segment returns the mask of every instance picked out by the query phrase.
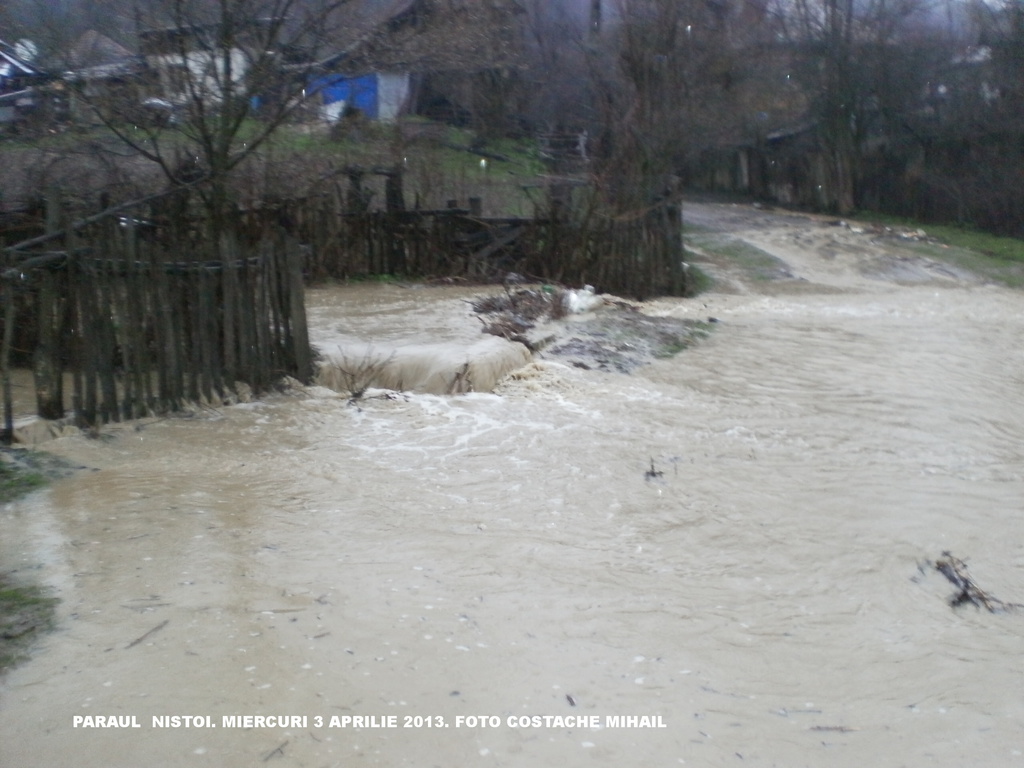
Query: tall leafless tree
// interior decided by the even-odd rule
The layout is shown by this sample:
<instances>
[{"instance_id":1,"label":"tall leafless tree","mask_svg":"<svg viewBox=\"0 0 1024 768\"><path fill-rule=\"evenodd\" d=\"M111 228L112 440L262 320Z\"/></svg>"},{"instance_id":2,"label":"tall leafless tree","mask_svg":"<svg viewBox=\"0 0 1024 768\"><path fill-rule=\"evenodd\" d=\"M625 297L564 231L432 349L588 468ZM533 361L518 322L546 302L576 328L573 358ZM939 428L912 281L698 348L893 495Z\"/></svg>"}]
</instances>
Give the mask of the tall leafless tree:
<instances>
[{"instance_id":1,"label":"tall leafless tree","mask_svg":"<svg viewBox=\"0 0 1024 768\"><path fill-rule=\"evenodd\" d=\"M591 67L606 128L599 140L599 169L616 208L647 206L666 192L669 177L681 167L688 154L720 132L736 93L740 70L736 49L729 44L728 7L698 0L620 0L615 24L607 24L599 44L592 47Z\"/></svg>"},{"instance_id":2,"label":"tall leafless tree","mask_svg":"<svg viewBox=\"0 0 1024 768\"><path fill-rule=\"evenodd\" d=\"M824 152L829 202L839 213L849 213L857 207L857 186L861 168L862 153L874 119L883 105L891 111L900 105L916 107L920 99L919 84L898 64L908 61L917 20L925 9L924 0L796 0L779 4L777 18L792 51L796 72L808 94Z\"/></svg>"},{"instance_id":3,"label":"tall leafless tree","mask_svg":"<svg viewBox=\"0 0 1024 768\"><path fill-rule=\"evenodd\" d=\"M230 178L234 170L257 151L300 108L309 94L310 84L321 63L332 51L333 30L344 21L342 11L348 0L152 0L134 5L134 15L149 76L115 92L83 94L101 122L138 155L156 164L174 185L204 178L199 190L209 219L213 248L226 228L232 202ZM166 107L166 114L154 113L153 105Z\"/></svg>"}]
</instances>

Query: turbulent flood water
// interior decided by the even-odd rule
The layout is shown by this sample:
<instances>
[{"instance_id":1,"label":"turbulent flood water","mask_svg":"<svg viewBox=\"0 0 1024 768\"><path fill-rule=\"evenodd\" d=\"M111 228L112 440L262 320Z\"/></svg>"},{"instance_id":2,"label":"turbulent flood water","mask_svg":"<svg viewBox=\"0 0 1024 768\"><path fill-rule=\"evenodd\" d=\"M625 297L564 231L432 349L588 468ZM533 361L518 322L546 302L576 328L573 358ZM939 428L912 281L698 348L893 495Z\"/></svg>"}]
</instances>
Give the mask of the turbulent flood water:
<instances>
[{"instance_id":1,"label":"turbulent flood water","mask_svg":"<svg viewBox=\"0 0 1024 768\"><path fill-rule=\"evenodd\" d=\"M481 766L576 765L817 766L1024 766L1024 612L992 613L947 604L954 587L927 565L947 550L966 561L977 584L1005 602L1024 602L1024 296L917 265L920 279L895 281L880 268L872 242L828 249L816 224L762 223L747 239L786 261L791 277L691 299L647 304L647 313L721 321L703 344L625 375L582 370L543 355L502 382L494 393L414 394L358 402L321 387L195 415L110 428L103 440L63 437L45 447L87 469L1 511L0 565L50 585L61 598L58 629L0 687L0 766ZM316 290L309 299L316 342L381 345L441 338L455 347L479 342L479 323L469 315L468 289L367 286ZM665 728L512 727L507 718L519 715L660 717ZM284 727L225 728L224 715L307 716ZM397 728L327 727L333 716L397 716ZM74 728L74 716L136 716L138 728ZM209 716L217 728L154 728L154 715Z\"/></svg>"}]
</instances>

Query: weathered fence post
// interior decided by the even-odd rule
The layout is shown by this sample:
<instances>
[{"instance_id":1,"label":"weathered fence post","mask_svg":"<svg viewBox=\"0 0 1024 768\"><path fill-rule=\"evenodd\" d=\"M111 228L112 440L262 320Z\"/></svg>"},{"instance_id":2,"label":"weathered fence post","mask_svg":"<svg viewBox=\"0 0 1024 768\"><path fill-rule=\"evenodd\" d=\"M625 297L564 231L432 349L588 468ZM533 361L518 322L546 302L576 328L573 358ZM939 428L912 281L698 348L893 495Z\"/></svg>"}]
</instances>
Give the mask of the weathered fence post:
<instances>
[{"instance_id":1,"label":"weathered fence post","mask_svg":"<svg viewBox=\"0 0 1024 768\"><path fill-rule=\"evenodd\" d=\"M347 206L350 211L354 213L364 213L368 210L369 204L369 198L363 187L363 180L364 172L362 169L354 168L349 170L348 175L350 185L347 197Z\"/></svg>"},{"instance_id":2,"label":"weathered fence post","mask_svg":"<svg viewBox=\"0 0 1024 768\"><path fill-rule=\"evenodd\" d=\"M37 412L41 418L53 420L64 418L63 389L63 374L61 362L60 342L64 303L58 291L58 277L51 269L44 267L40 272L40 286L37 298L37 343L33 358L33 372L36 390ZM51 189L47 197L46 225L47 235L60 231L62 223L61 196L58 189Z\"/></svg>"},{"instance_id":3,"label":"weathered fence post","mask_svg":"<svg viewBox=\"0 0 1024 768\"><path fill-rule=\"evenodd\" d=\"M312 379L313 373L312 352L310 347L304 298L303 269L303 254L294 238L288 237L286 241L286 255L289 280L289 308L292 346L294 351L294 360L297 378L304 383L309 383Z\"/></svg>"},{"instance_id":4,"label":"weathered fence post","mask_svg":"<svg viewBox=\"0 0 1024 768\"><path fill-rule=\"evenodd\" d=\"M668 251L670 283L670 295L677 296L682 296L686 294L689 288L687 275L684 269L685 247L682 235L682 211L681 204L666 204L664 208L665 241Z\"/></svg>"},{"instance_id":5,"label":"weathered fence post","mask_svg":"<svg viewBox=\"0 0 1024 768\"><path fill-rule=\"evenodd\" d=\"M233 390L238 379L235 322L239 255L236 238L223 235L221 249L222 267L221 279L222 287L222 330L223 368L226 388Z\"/></svg>"},{"instance_id":6,"label":"weathered fence post","mask_svg":"<svg viewBox=\"0 0 1024 768\"><path fill-rule=\"evenodd\" d=\"M13 442L13 411L10 372L10 350L12 345L15 301L14 283L0 276L0 294L3 298L4 310L4 329L2 341L0 345L0 378L2 378L4 417L4 426L1 443L10 446Z\"/></svg>"},{"instance_id":7,"label":"weathered fence post","mask_svg":"<svg viewBox=\"0 0 1024 768\"><path fill-rule=\"evenodd\" d=\"M386 175L385 186L385 194L386 210L390 213L402 211L406 210L403 188L403 174L401 166L396 166L391 172Z\"/></svg>"}]
</instances>

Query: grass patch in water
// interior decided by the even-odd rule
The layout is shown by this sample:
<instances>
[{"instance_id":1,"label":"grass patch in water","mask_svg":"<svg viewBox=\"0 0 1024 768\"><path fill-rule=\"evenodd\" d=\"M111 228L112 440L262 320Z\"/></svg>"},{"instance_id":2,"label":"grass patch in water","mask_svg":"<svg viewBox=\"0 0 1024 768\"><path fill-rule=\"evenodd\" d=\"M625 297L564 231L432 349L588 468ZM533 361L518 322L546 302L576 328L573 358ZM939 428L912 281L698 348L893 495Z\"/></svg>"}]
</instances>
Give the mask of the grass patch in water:
<instances>
[{"instance_id":1,"label":"grass patch in water","mask_svg":"<svg viewBox=\"0 0 1024 768\"><path fill-rule=\"evenodd\" d=\"M721 266L731 266L740 268L754 280L765 281L791 277L787 265L781 260L761 249L728 235L704 230L697 231L689 225L683 239L693 249L691 253L712 263L717 263Z\"/></svg>"},{"instance_id":2,"label":"grass patch in water","mask_svg":"<svg viewBox=\"0 0 1024 768\"><path fill-rule=\"evenodd\" d=\"M658 324L658 332L654 337L652 352L655 359L666 359L672 357L709 336L712 328L711 324L701 321L683 320L670 323L663 322Z\"/></svg>"},{"instance_id":3,"label":"grass patch in water","mask_svg":"<svg viewBox=\"0 0 1024 768\"><path fill-rule=\"evenodd\" d=\"M13 500L41 487L46 484L47 479L42 473L8 461L4 458L0 458L0 503L5 503Z\"/></svg>"},{"instance_id":4,"label":"grass patch in water","mask_svg":"<svg viewBox=\"0 0 1024 768\"><path fill-rule=\"evenodd\" d=\"M0 575L0 673L24 659L27 649L39 634L52 629L57 598L47 597L42 588L35 586L21 586L13 584L4 577Z\"/></svg>"},{"instance_id":5,"label":"grass patch in water","mask_svg":"<svg viewBox=\"0 0 1024 768\"><path fill-rule=\"evenodd\" d=\"M909 249L930 258L947 263L988 280L1012 288L1024 288L1024 262L1007 259L952 245L922 242L910 244Z\"/></svg>"},{"instance_id":6,"label":"grass patch in water","mask_svg":"<svg viewBox=\"0 0 1024 768\"><path fill-rule=\"evenodd\" d=\"M1024 239L995 235L965 226L923 224L908 219L873 214L864 216L863 221L876 225L918 229L925 232L929 239L907 242L906 247L915 252L953 265L1009 287L1019 288L1024 287Z\"/></svg>"},{"instance_id":7,"label":"grass patch in water","mask_svg":"<svg viewBox=\"0 0 1024 768\"><path fill-rule=\"evenodd\" d=\"M6 577L0 574L0 673L23 660L31 644L41 633L52 629L57 599L47 596L40 586L16 584ZM2 449L0 453L0 503L7 503L23 496L47 484L50 476L66 474L68 467L63 461L45 454L21 449Z\"/></svg>"},{"instance_id":8,"label":"grass patch in water","mask_svg":"<svg viewBox=\"0 0 1024 768\"><path fill-rule=\"evenodd\" d=\"M711 290L714 285L714 279L706 272L695 265L691 263L687 272L687 281L686 298L692 298Z\"/></svg>"},{"instance_id":9,"label":"grass patch in water","mask_svg":"<svg viewBox=\"0 0 1024 768\"><path fill-rule=\"evenodd\" d=\"M19 448L0 448L0 503L9 502L46 485L51 479L66 477L82 467L73 466L61 458L45 452Z\"/></svg>"}]
</instances>

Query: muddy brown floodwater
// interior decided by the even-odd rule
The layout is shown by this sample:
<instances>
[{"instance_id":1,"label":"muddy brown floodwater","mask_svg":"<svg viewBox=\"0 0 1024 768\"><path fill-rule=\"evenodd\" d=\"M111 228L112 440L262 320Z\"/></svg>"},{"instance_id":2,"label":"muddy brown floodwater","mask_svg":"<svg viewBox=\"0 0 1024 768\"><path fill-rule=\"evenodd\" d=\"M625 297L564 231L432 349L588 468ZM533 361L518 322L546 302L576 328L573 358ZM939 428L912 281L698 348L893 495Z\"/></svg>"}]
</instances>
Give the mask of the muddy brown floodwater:
<instances>
[{"instance_id":1,"label":"muddy brown floodwater","mask_svg":"<svg viewBox=\"0 0 1024 768\"><path fill-rule=\"evenodd\" d=\"M645 305L651 315L720 320L708 341L627 375L580 370L543 354L487 393L349 400L322 387L199 414L109 428L104 439L60 438L46 449L90 468L0 511L2 567L52 586L61 599L58 630L42 639L32 660L8 674L0 691L0 765L21 768L140 766L648 766L1024 766L1024 614L949 608L952 585L922 564L948 550L967 561L978 584L1002 600L1024 602L1024 295L977 281L887 243L815 220L715 205L691 205L690 217L785 261L782 279L752 280L719 269L721 292ZM480 340L465 289L364 286L313 290L310 300L316 342L391 345L442 337L454 348ZM665 728L509 727L510 715L660 716ZM308 722L269 728L226 728L229 715L307 716ZM398 716L397 728L328 728L331 716ZM73 728L74 716L136 716L138 729ZM217 728L154 728L153 717L208 715ZM501 718L498 727L468 727L480 716Z\"/></svg>"}]
</instances>

